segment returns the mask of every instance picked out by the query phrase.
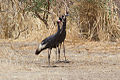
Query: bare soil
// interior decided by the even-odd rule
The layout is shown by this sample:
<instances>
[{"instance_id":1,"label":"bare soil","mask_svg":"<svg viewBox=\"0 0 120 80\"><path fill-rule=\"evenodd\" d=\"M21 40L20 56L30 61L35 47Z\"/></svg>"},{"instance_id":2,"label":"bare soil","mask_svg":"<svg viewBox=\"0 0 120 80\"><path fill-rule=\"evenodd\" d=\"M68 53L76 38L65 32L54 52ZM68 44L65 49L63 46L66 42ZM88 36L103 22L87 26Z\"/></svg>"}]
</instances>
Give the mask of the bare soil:
<instances>
[{"instance_id":1,"label":"bare soil","mask_svg":"<svg viewBox=\"0 0 120 80\"><path fill-rule=\"evenodd\" d=\"M48 67L47 54L47 50L44 51L39 55L38 56L34 54L35 52L35 50L38 44L37 42L19 42L17 41L15 42L4 41L0 42L0 80L119 80L120 78L120 43L112 42L84 42L73 44L66 42L66 54L67 58L69 61L69 63L64 63L64 61L63 52L61 49L61 61L63 61L63 62L58 63L54 62L56 61L55 54L55 49L52 50L51 59L51 67Z\"/></svg>"}]
</instances>

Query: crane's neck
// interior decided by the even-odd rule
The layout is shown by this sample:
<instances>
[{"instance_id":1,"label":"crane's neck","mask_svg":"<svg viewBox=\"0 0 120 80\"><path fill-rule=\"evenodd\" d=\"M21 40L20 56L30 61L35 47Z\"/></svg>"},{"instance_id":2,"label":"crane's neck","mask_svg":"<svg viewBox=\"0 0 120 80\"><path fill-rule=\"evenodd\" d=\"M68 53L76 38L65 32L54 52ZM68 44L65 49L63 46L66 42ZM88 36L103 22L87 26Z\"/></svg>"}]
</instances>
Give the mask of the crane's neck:
<instances>
[{"instance_id":1,"label":"crane's neck","mask_svg":"<svg viewBox=\"0 0 120 80\"><path fill-rule=\"evenodd\" d=\"M57 32L60 32L60 25L58 21L57 23L58 28Z\"/></svg>"},{"instance_id":2,"label":"crane's neck","mask_svg":"<svg viewBox=\"0 0 120 80\"><path fill-rule=\"evenodd\" d=\"M63 22L63 26L62 27L64 31L66 28L66 17Z\"/></svg>"}]
</instances>

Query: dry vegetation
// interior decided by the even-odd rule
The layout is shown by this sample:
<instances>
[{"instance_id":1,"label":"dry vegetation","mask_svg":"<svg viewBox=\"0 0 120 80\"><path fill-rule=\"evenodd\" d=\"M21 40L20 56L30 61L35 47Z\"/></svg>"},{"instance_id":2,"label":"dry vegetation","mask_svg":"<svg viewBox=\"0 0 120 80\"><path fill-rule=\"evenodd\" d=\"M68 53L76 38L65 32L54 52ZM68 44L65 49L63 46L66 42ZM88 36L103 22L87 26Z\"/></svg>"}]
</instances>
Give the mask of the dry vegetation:
<instances>
[{"instance_id":1,"label":"dry vegetation","mask_svg":"<svg viewBox=\"0 0 120 80\"><path fill-rule=\"evenodd\" d=\"M82 0L75 5L77 6L73 6L73 9L71 11L71 15L73 15L72 19L77 23L80 34L80 37L84 36L86 38L92 40L90 39L95 40L105 40L103 41L107 40L114 41L120 37L119 33L120 31L119 27L120 28L118 15L117 10L115 3L111 0L105 0L107 1L101 0L94 0L90 1L92 0L87 1L89 0L84 1L86 0ZM75 18L76 20L73 19Z\"/></svg>"},{"instance_id":2,"label":"dry vegetation","mask_svg":"<svg viewBox=\"0 0 120 80\"><path fill-rule=\"evenodd\" d=\"M120 35L120 26L119 22L118 13L117 14L118 9L114 1L110 0L105 0L107 1L101 0L97 0L99 1L93 0L86 0L75 1L77 0L72 1L68 0L68 4L67 4L70 15L70 17L66 20L68 20L67 25L67 32L68 34L67 39L71 39L71 41L75 40L75 38L78 39L97 40L106 41L106 40L111 41L115 41L119 40ZM47 29L45 28L45 24L37 18L33 17L31 12L27 12L24 10L26 6L27 5L23 2L19 0L15 0L7 1L9 0L4 1L2 0L0 3L1 7L0 17L0 30L1 32L0 37L1 39L8 38L16 39L20 38L25 39L29 38L30 40L31 35L34 39L38 38L38 36L35 37L34 35L39 34L39 35L39 39L41 34L41 38L43 38L42 35L46 35L44 37L53 33L57 29L54 29L56 25L54 25L56 19L55 15L49 15L48 23L49 25L49 29ZM64 2L60 1L58 1L56 6L52 6L50 11L52 12L52 11L58 16L62 15L64 12L65 7L64 6Z\"/></svg>"},{"instance_id":3,"label":"dry vegetation","mask_svg":"<svg viewBox=\"0 0 120 80\"><path fill-rule=\"evenodd\" d=\"M120 20L118 15L119 11L119 4L118 7L116 6L120 0L67 0L67 5L70 16L67 19L67 37L65 41L67 59L69 59L70 63L55 63L55 54L54 49L52 50L51 59L51 64L57 66L55 67L49 67L51 68L46 67L47 65L47 51L43 51L38 57L34 53L37 46L39 42L46 37L56 32L57 28L55 23L57 19L56 15L57 16L61 16L64 13L65 7L63 0L56 0L57 4L51 6L50 12L52 12L55 14L49 14L48 21L49 26L48 24L49 29L47 29L45 23L39 19L39 18L34 17L32 12L26 11L25 12L26 3L22 2L25 0L0 0L0 80L39 80L94 80L119 80L120 78L119 73L120 75L120 41L119 43L120 36ZM61 50L61 60L65 59L64 58ZM31 1L33 0L29 0L27 1ZM42 13L38 14L42 15ZM99 41L101 42L96 42ZM112 42L115 41L117 42Z\"/></svg>"}]
</instances>

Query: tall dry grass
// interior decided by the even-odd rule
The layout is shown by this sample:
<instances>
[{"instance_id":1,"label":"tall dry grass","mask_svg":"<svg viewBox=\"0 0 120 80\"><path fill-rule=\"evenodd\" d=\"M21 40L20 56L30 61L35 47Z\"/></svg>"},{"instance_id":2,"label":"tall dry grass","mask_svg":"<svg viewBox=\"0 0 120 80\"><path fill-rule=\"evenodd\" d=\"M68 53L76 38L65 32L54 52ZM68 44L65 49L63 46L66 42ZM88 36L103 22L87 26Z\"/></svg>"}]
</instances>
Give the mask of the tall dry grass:
<instances>
[{"instance_id":1,"label":"tall dry grass","mask_svg":"<svg viewBox=\"0 0 120 80\"><path fill-rule=\"evenodd\" d=\"M31 40L31 39L33 40L37 38L38 41L38 39L40 40L54 33L55 33L57 27L54 27L57 25L54 25L54 21L56 21L56 16L54 15L50 15L48 21L49 27L51 28L47 29L45 28L45 24L37 18L35 18L31 12L25 12L25 10L26 4L20 0L1 0L0 3L0 39L7 39L9 38L22 40L24 39Z\"/></svg>"},{"instance_id":2,"label":"tall dry grass","mask_svg":"<svg viewBox=\"0 0 120 80\"><path fill-rule=\"evenodd\" d=\"M25 5L22 1L21 3L20 0L1 0L0 3L0 38L3 39L13 38L14 39L22 36L23 37L27 37L28 34L31 33L32 30L36 28L36 26L38 26L39 28L40 24L39 23L35 18L33 18L31 13L28 13L24 11ZM39 25L35 25L38 24L39 24Z\"/></svg>"},{"instance_id":3,"label":"tall dry grass","mask_svg":"<svg viewBox=\"0 0 120 80\"><path fill-rule=\"evenodd\" d=\"M81 38L85 38L91 40L98 40L96 41L100 40L104 41L107 40L111 41L115 41L120 38L120 27L118 15L117 10L118 9L113 0L82 0L78 1L72 6L70 11L72 20L73 21L77 24L79 31L80 32L79 35Z\"/></svg>"},{"instance_id":4,"label":"tall dry grass","mask_svg":"<svg viewBox=\"0 0 120 80\"><path fill-rule=\"evenodd\" d=\"M79 39L93 40L97 40L106 41L104 40L113 41L117 41L120 37L120 27L118 15L117 11L118 9L113 0L79 0L81 1L75 0L68 0L68 8L70 16L67 19L67 36L66 41L70 41L75 42L81 40ZM41 40L50 35L56 32L57 28L55 24L54 26L54 21L56 21L55 16L53 15L49 15L48 23L49 25L49 29L46 29L44 23L37 18L34 18L31 13L24 12L25 4L22 2L18 0L2 0L0 3L1 8L0 9L0 38L14 38L23 39L23 37L28 39L28 40L32 39L33 40ZM58 1L56 6L52 6L50 11L53 11L57 16L61 16L64 12L65 9L64 2L60 1ZM16 37L20 34L18 33L21 33L19 37Z\"/></svg>"}]
</instances>

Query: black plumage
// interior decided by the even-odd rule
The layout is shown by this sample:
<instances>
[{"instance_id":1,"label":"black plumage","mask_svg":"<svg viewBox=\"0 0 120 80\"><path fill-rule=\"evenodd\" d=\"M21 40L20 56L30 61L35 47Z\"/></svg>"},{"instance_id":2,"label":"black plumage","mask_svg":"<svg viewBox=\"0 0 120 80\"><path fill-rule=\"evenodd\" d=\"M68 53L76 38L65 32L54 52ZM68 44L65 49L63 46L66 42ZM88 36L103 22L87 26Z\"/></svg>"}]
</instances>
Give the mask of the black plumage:
<instances>
[{"instance_id":1,"label":"black plumage","mask_svg":"<svg viewBox=\"0 0 120 80\"><path fill-rule=\"evenodd\" d=\"M63 24L60 32L60 36L59 39L60 37L59 42L61 45L62 41L63 43L66 37L66 17L64 16L62 16Z\"/></svg>"},{"instance_id":2,"label":"black plumage","mask_svg":"<svg viewBox=\"0 0 120 80\"><path fill-rule=\"evenodd\" d=\"M60 50L62 42L63 44L63 49L65 60L66 62L65 50L64 41L66 37L66 16L68 15L63 15L62 18L63 23L60 33L59 37L60 35L59 39L59 43L60 47L59 50L58 54L59 52L58 60L59 62L60 58Z\"/></svg>"},{"instance_id":3,"label":"black plumage","mask_svg":"<svg viewBox=\"0 0 120 80\"><path fill-rule=\"evenodd\" d=\"M37 55L42 51L46 49L48 49L48 60L50 66L50 56L52 48L55 48L59 46L59 42L58 41L60 33L60 25L59 24L62 20L59 16L59 20L57 21L58 29L56 33L46 38L41 42L36 50L35 54Z\"/></svg>"}]
</instances>

